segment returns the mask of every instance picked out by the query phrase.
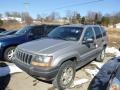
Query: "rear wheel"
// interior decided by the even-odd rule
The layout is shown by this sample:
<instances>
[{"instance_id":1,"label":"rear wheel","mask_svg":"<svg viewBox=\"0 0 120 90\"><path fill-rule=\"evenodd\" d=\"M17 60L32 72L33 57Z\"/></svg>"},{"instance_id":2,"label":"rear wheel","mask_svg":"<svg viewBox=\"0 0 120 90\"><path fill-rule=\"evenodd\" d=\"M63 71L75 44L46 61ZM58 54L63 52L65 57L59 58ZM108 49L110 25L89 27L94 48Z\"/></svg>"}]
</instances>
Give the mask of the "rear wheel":
<instances>
[{"instance_id":1,"label":"rear wheel","mask_svg":"<svg viewBox=\"0 0 120 90\"><path fill-rule=\"evenodd\" d=\"M103 49L96 59L96 61L101 62L105 59L105 48L103 48Z\"/></svg>"},{"instance_id":2,"label":"rear wheel","mask_svg":"<svg viewBox=\"0 0 120 90\"><path fill-rule=\"evenodd\" d=\"M57 75L53 82L53 85L60 90L63 90L70 87L70 86L73 82L75 75L76 70L75 69L75 63L71 61L66 61L68 62L64 62L61 66Z\"/></svg>"},{"instance_id":3,"label":"rear wheel","mask_svg":"<svg viewBox=\"0 0 120 90\"><path fill-rule=\"evenodd\" d=\"M10 46L12 47L9 47L5 50L4 55L4 59L7 61L12 62L12 58L15 50L15 46Z\"/></svg>"}]
</instances>

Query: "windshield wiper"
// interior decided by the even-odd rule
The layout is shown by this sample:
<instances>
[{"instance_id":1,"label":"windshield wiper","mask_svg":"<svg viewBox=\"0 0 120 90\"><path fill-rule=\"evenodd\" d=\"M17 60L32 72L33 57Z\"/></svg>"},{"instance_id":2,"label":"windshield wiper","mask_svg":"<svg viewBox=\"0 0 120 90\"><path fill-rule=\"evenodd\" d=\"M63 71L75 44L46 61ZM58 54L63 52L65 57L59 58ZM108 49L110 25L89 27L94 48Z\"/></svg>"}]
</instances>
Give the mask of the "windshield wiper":
<instances>
[{"instance_id":1,"label":"windshield wiper","mask_svg":"<svg viewBox=\"0 0 120 90\"><path fill-rule=\"evenodd\" d=\"M47 36L44 38L56 39L65 40L66 41L70 41L70 39L64 38L59 36L55 37L51 37Z\"/></svg>"},{"instance_id":2,"label":"windshield wiper","mask_svg":"<svg viewBox=\"0 0 120 90\"><path fill-rule=\"evenodd\" d=\"M55 39L53 37L45 36L41 37L44 38Z\"/></svg>"},{"instance_id":3,"label":"windshield wiper","mask_svg":"<svg viewBox=\"0 0 120 90\"><path fill-rule=\"evenodd\" d=\"M59 39L67 41L69 41L65 38L59 37L55 37L55 39Z\"/></svg>"}]
</instances>

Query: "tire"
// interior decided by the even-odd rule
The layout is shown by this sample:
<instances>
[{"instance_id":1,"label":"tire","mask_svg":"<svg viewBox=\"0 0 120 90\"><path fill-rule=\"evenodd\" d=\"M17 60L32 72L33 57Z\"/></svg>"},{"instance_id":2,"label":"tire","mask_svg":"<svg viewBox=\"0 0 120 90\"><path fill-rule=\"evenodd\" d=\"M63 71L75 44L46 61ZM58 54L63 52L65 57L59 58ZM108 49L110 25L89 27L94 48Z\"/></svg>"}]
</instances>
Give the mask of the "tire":
<instances>
[{"instance_id":1,"label":"tire","mask_svg":"<svg viewBox=\"0 0 120 90\"><path fill-rule=\"evenodd\" d=\"M64 62L61 66L57 75L53 81L53 85L57 88L59 89L57 90L63 90L70 87L71 84L73 83L75 75L76 70L75 69L75 63L71 61L68 61Z\"/></svg>"},{"instance_id":2,"label":"tire","mask_svg":"<svg viewBox=\"0 0 120 90\"><path fill-rule=\"evenodd\" d=\"M105 58L105 48L103 48L103 49L100 53L96 59L97 62L103 62L103 61Z\"/></svg>"},{"instance_id":3,"label":"tire","mask_svg":"<svg viewBox=\"0 0 120 90\"><path fill-rule=\"evenodd\" d=\"M12 58L14 53L14 51L16 47L14 46L10 46L12 47L8 47L4 52L4 60L10 62L12 62Z\"/></svg>"}]
</instances>

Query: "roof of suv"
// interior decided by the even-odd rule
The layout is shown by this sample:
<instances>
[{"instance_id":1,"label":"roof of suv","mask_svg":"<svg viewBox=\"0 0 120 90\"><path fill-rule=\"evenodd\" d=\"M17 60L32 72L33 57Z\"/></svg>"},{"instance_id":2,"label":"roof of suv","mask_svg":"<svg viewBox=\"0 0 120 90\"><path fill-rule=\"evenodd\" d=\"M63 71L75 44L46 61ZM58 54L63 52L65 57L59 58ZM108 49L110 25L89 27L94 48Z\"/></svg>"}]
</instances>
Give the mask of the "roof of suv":
<instances>
[{"instance_id":1,"label":"roof of suv","mask_svg":"<svg viewBox=\"0 0 120 90\"><path fill-rule=\"evenodd\" d=\"M90 26L95 27L95 26L100 27L100 25L89 25L77 24L74 24L70 25L64 25L60 27L86 27Z\"/></svg>"}]
</instances>

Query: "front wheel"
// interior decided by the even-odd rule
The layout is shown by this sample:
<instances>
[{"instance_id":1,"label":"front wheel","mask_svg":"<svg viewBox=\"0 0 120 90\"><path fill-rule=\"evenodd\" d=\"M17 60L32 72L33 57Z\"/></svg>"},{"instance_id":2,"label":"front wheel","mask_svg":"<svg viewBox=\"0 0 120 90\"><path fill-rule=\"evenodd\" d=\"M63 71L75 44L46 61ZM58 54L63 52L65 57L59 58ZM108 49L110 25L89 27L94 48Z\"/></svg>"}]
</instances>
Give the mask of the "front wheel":
<instances>
[{"instance_id":1,"label":"front wheel","mask_svg":"<svg viewBox=\"0 0 120 90\"><path fill-rule=\"evenodd\" d=\"M9 47L5 50L4 55L4 59L9 62L12 62L12 58L15 50L15 46L10 46L12 47Z\"/></svg>"},{"instance_id":2,"label":"front wheel","mask_svg":"<svg viewBox=\"0 0 120 90\"><path fill-rule=\"evenodd\" d=\"M73 82L75 75L76 70L75 69L75 63L71 61L66 61L68 62L64 62L61 66L57 75L53 82L53 85L59 89L59 90L63 90L70 87L70 86Z\"/></svg>"}]
</instances>

